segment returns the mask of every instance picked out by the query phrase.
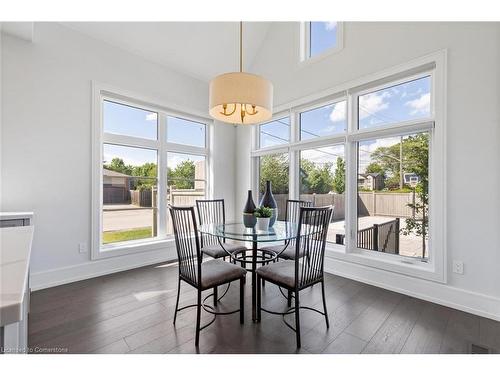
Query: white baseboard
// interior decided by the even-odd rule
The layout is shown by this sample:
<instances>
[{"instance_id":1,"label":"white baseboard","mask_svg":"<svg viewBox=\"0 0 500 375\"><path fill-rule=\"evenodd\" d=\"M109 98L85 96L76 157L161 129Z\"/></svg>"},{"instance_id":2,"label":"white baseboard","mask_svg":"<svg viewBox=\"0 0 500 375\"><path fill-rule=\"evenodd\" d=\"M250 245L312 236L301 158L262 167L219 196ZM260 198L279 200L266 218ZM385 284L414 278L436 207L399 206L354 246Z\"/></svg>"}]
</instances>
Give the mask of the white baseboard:
<instances>
[{"instance_id":1,"label":"white baseboard","mask_svg":"<svg viewBox=\"0 0 500 375\"><path fill-rule=\"evenodd\" d=\"M98 260L90 261L81 264L38 272L31 273L30 281L31 285L31 290L34 291L74 282L114 273L158 263L174 260L176 259L175 247L168 247L170 248L155 251L143 252Z\"/></svg>"},{"instance_id":2,"label":"white baseboard","mask_svg":"<svg viewBox=\"0 0 500 375\"><path fill-rule=\"evenodd\" d=\"M325 272L344 277L417 298L484 317L500 321L500 299L495 297L465 290L434 282L407 276L400 274L340 260L327 256L325 260Z\"/></svg>"}]
</instances>

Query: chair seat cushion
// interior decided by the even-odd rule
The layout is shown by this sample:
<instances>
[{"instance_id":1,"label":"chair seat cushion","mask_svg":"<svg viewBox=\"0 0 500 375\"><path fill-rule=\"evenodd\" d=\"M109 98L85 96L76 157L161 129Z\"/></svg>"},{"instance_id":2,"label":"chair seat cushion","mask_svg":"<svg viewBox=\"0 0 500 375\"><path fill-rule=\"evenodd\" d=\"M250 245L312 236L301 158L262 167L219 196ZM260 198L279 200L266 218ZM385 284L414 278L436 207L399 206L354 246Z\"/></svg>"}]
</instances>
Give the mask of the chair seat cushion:
<instances>
[{"instance_id":1,"label":"chair seat cushion","mask_svg":"<svg viewBox=\"0 0 500 375\"><path fill-rule=\"evenodd\" d=\"M201 284L203 289L206 289L220 285L242 278L246 274L246 270L239 266L219 259L216 259L205 262L203 262L201 266Z\"/></svg>"},{"instance_id":2,"label":"chair seat cushion","mask_svg":"<svg viewBox=\"0 0 500 375\"><path fill-rule=\"evenodd\" d=\"M279 254L279 256L279 258L289 260L295 260L296 251L296 247L295 244L289 244L284 251L285 245L281 245L267 246L261 248L264 250L269 250L274 252ZM300 248L299 257L303 257L304 255L304 250ZM282 251L283 251L280 255L279 253Z\"/></svg>"},{"instance_id":3,"label":"chair seat cushion","mask_svg":"<svg viewBox=\"0 0 500 375\"><path fill-rule=\"evenodd\" d=\"M285 286L291 288L295 288L295 261L289 260L284 260L261 267L256 270L256 273L263 278L269 281L277 283Z\"/></svg>"},{"instance_id":4,"label":"chair seat cushion","mask_svg":"<svg viewBox=\"0 0 500 375\"><path fill-rule=\"evenodd\" d=\"M212 245L204 246L201 250L203 253L213 258L218 259L216 258L221 258L228 255L220 245L221 244L214 244ZM238 250L243 250L247 249L244 246L235 244L226 243L225 242L224 247L229 253L232 253Z\"/></svg>"}]
</instances>

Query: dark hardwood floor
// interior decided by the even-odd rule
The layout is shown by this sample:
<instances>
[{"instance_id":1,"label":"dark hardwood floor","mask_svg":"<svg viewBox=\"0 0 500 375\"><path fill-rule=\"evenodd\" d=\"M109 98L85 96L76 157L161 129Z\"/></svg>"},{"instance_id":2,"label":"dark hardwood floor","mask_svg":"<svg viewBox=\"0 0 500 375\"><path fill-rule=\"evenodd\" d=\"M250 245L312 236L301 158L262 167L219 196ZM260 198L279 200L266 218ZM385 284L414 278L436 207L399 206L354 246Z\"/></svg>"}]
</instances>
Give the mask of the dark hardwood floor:
<instances>
[{"instance_id":1,"label":"dark hardwood floor","mask_svg":"<svg viewBox=\"0 0 500 375\"><path fill-rule=\"evenodd\" d=\"M214 324L201 332L199 349L194 346L195 308L186 309L178 315L176 326L172 324L176 296L177 270L175 263L146 267L39 291L32 294L29 327L29 346L35 352L101 353L470 353L473 344L485 347L493 353L500 353L500 323L333 275L326 274L326 291L330 325L327 331L323 316L307 310L301 311L302 349L296 350L294 332L285 326L281 317L263 313L261 323L253 323L251 319L251 300L250 281L246 285L246 304L245 325L240 325L238 315L219 316ZM286 303L275 285L267 284L263 290L263 307L278 310L285 309ZM301 297L301 304L321 308L321 289L317 286L304 291ZM239 285L232 285L228 293L219 304L220 310L238 307ZM194 303L196 296L194 289L183 283L180 305ZM208 322L212 315L203 312L202 321ZM293 315L286 318L293 324Z\"/></svg>"}]
</instances>

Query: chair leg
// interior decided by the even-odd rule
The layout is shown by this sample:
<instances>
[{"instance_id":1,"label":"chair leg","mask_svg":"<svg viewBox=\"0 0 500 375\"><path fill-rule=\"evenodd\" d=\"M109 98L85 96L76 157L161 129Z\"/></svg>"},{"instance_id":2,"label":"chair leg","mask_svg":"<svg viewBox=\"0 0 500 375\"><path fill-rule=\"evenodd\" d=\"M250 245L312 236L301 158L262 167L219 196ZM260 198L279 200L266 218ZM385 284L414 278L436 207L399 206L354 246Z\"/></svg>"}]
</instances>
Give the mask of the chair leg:
<instances>
[{"instance_id":1,"label":"chair leg","mask_svg":"<svg viewBox=\"0 0 500 375\"><path fill-rule=\"evenodd\" d=\"M295 312L296 338L297 348L301 348L300 326L300 321L299 314L300 310L299 299L299 293L297 289L295 292Z\"/></svg>"},{"instance_id":2,"label":"chair leg","mask_svg":"<svg viewBox=\"0 0 500 375\"><path fill-rule=\"evenodd\" d=\"M261 319L261 280L260 276L257 276L257 317L257 321L260 321Z\"/></svg>"},{"instance_id":3,"label":"chair leg","mask_svg":"<svg viewBox=\"0 0 500 375\"><path fill-rule=\"evenodd\" d=\"M287 301L287 306L290 307L291 307L292 293L292 291L290 290L288 290Z\"/></svg>"},{"instance_id":4,"label":"chair leg","mask_svg":"<svg viewBox=\"0 0 500 375\"><path fill-rule=\"evenodd\" d=\"M323 305L325 316L326 326L328 330L329 327L329 321L327 309L326 305L325 292L324 284L324 280L321 281L322 293Z\"/></svg>"},{"instance_id":5,"label":"chair leg","mask_svg":"<svg viewBox=\"0 0 500 375\"><path fill-rule=\"evenodd\" d=\"M198 290L197 307L197 316L196 329L195 342L195 346L198 346L199 344L200 327L201 315L201 290Z\"/></svg>"},{"instance_id":6,"label":"chair leg","mask_svg":"<svg viewBox=\"0 0 500 375\"><path fill-rule=\"evenodd\" d=\"M173 323L175 326L176 320L176 316L177 316L179 300L180 292L180 284L181 280L179 276L178 281L177 296L175 310Z\"/></svg>"},{"instance_id":7,"label":"chair leg","mask_svg":"<svg viewBox=\"0 0 500 375\"><path fill-rule=\"evenodd\" d=\"M240 280L240 324L243 324L244 322L244 287L245 283L244 282L245 278L243 276Z\"/></svg>"},{"instance_id":8,"label":"chair leg","mask_svg":"<svg viewBox=\"0 0 500 375\"><path fill-rule=\"evenodd\" d=\"M218 288L217 286L213 288L213 301L214 307L217 306L218 294Z\"/></svg>"}]
</instances>

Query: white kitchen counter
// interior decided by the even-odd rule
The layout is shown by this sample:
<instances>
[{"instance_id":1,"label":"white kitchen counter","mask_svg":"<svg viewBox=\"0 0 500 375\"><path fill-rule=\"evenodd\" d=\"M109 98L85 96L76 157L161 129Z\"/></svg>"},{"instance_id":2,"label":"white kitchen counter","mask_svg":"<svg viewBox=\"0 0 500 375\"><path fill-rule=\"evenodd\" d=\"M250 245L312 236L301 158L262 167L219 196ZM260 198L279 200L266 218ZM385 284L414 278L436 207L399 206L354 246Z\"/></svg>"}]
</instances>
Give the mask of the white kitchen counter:
<instances>
[{"instance_id":1,"label":"white kitchen counter","mask_svg":"<svg viewBox=\"0 0 500 375\"><path fill-rule=\"evenodd\" d=\"M33 212L0 212L0 220L7 220L26 219L33 219Z\"/></svg>"},{"instance_id":2,"label":"white kitchen counter","mask_svg":"<svg viewBox=\"0 0 500 375\"><path fill-rule=\"evenodd\" d=\"M23 320L23 304L25 300L28 283L31 248L34 230L33 226L23 226L21 227L14 227L0 228L0 327Z\"/></svg>"}]
</instances>

